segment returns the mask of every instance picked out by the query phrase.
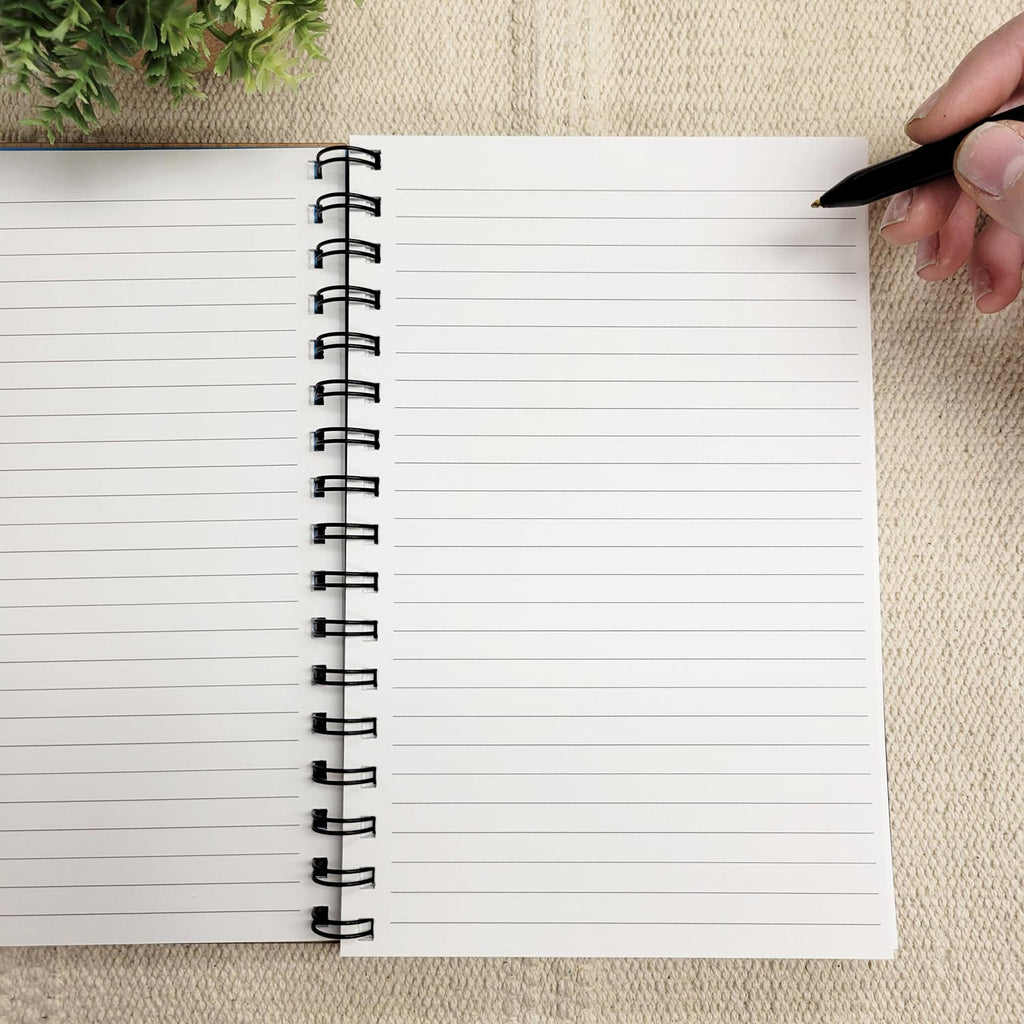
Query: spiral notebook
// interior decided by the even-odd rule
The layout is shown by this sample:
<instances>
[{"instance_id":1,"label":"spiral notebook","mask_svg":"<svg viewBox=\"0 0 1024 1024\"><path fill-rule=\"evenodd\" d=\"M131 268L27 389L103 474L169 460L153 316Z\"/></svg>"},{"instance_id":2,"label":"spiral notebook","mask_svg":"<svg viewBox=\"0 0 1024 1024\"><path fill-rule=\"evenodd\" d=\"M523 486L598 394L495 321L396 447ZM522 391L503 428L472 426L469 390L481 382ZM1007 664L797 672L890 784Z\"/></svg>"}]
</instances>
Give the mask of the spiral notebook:
<instances>
[{"instance_id":1,"label":"spiral notebook","mask_svg":"<svg viewBox=\"0 0 1024 1024\"><path fill-rule=\"evenodd\" d=\"M330 148L0 152L0 690L0 939L8 944L338 940L343 955L513 955L891 957L895 946L881 688L866 222L863 210L811 211L811 199L866 158L861 139L364 138Z\"/></svg>"}]
</instances>

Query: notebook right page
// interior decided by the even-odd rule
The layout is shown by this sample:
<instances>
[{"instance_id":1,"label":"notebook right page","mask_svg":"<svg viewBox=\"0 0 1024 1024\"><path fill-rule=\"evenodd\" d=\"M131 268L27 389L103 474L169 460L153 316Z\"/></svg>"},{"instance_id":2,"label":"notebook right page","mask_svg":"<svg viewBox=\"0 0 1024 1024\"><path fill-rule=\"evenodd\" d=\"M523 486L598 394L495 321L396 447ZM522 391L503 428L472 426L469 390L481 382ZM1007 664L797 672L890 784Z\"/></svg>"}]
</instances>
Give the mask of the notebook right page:
<instances>
[{"instance_id":1,"label":"notebook right page","mask_svg":"<svg viewBox=\"0 0 1024 1024\"><path fill-rule=\"evenodd\" d=\"M381 547L358 556L380 571L379 644L349 650L379 667L380 689L358 705L379 718L379 739L348 749L378 766L379 786L346 796L346 812L376 814L377 838L348 841L344 866L376 865L377 889L343 893L343 917L373 916L376 939L344 950L359 955L891 957L895 946L882 713L866 223L864 210L811 210L812 198L867 160L862 139L419 139L354 139L382 152L382 170L356 181L357 190L381 196L381 314L365 313L367 329L381 335L379 428L381 497L354 516L380 522Z\"/></svg>"}]
</instances>

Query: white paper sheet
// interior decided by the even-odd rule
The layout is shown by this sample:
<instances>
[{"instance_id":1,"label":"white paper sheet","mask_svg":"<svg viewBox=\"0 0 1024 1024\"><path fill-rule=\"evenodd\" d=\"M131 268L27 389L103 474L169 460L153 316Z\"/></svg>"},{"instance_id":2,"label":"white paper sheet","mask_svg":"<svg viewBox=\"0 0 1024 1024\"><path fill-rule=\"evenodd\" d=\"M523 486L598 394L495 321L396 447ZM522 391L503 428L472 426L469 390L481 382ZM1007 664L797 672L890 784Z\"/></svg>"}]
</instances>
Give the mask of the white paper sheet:
<instances>
[{"instance_id":1,"label":"white paper sheet","mask_svg":"<svg viewBox=\"0 0 1024 1024\"><path fill-rule=\"evenodd\" d=\"M333 852L310 831L310 808L325 800L309 780L309 760L335 751L331 741L310 735L309 714L317 706L308 668L332 641L309 638L310 615L329 615L329 599L309 593L309 572L331 554L310 546L309 523L330 516L309 497L309 476L324 471L323 455L310 453L309 430L337 412L309 407L309 384L326 373L309 358L309 340L329 317L310 316L308 293L338 277L310 269L307 251L336 225L310 225L309 205L330 183L309 181L309 151L0 152L0 814L0 937L7 944L309 939L309 908L330 901L309 879L309 857Z\"/></svg>"},{"instance_id":2,"label":"white paper sheet","mask_svg":"<svg viewBox=\"0 0 1024 1024\"><path fill-rule=\"evenodd\" d=\"M366 425L382 428L381 497L356 517L381 523L381 547L351 554L352 565L381 571L381 595L363 610L380 618L381 642L352 649L349 662L380 666L380 690L352 702L379 717L379 739L348 741L346 763L378 765L379 786L346 795L346 813L376 813L377 838L347 841L345 866L376 865L377 888L343 892L343 917L374 917L375 940L343 946L343 954L891 957L895 944L882 721L866 229L863 210L811 211L811 199L866 159L864 141L799 139L367 139L353 141L383 151L383 170L358 175L357 190L383 197L383 218L365 229L382 242L383 264L358 276L382 289L382 312L359 314L365 329L382 336L382 407L365 411Z\"/></svg>"},{"instance_id":3,"label":"white paper sheet","mask_svg":"<svg viewBox=\"0 0 1024 1024\"><path fill-rule=\"evenodd\" d=\"M5 943L307 939L309 906L333 902L308 880L309 857L337 852L309 831L309 807L377 816L377 837L347 843L344 867L376 866L376 889L343 889L341 916L374 918L375 940L343 946L352 955L891 956L895 941L886 805L879 648L865 220L862 211L810 211L809 200L864 158L864 143L850 140L383 140L383 171L358 174L357 190L384 198L382 219L353 218L355 232L384 245L381 267L353 263L353 282L382 288L383 313L356 309L353 326L382 336L383 356L353 372L382 382L382 406L354 404L350 422L382 428L382 451L355 453L352 470L381 477L381 499L351 506L352 519L381 524L381 545L350 544L347 560L309 544L309 523L341 518L307 491L325 456L309 454L308 435L330 412L309 407L309 338L327 327L308 312L308 293L330 280L309 268L308 249L331 231L309 224L308 152L0 154L1 424L0 466L1 930ZM380 619L379 643L349 643L347 667L380 666L380 690L350 692L344 714L378 716L378 739L310 738L308 716L325 702L307 683L309 662L331 660L307 634L311 614L332 614L332 598L308 592L312 567L379 571L381 594L351 600L351 616ZM307 780L310 758L378 766L379 786L326 797Z\"/></svg>"}]
</instances>

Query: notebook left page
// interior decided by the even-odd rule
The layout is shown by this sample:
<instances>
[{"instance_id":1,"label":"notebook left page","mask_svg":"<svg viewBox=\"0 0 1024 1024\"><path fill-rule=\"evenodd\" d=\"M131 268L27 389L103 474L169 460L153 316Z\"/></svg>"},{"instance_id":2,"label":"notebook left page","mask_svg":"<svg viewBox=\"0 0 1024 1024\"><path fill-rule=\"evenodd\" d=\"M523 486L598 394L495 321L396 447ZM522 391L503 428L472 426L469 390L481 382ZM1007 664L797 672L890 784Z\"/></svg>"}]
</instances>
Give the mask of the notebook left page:
<instances>
[{"instance_id":1,"label":"notebook left page","mask_svg":"<svg viewBox=\"0 0 1024 1024\"><path fill-rule=\"evenodd\" d=\"M310 205L331 183L312 180L313 151L265 150L0 152L0 843L0 941L6 944L309 940L309 907L329 901L309 878L310 855L327 855L310 831L310 808L325 801L309 778L309 760L327 753L310 731L310 663L326 661L328 640L310 638L310 616L326 614L326 597L310 593L309 571L325 562L309 547L309 523L324 516L326 499L310 504L309 483L325 456L310 451L309 432L325 419L309 402L309 384L328 373L310 359L309 340L329 317L312 315L309 295L330 282L330 271L311 269L308 251L331 231L312 223Z\"/></svg>"}]
</instances>

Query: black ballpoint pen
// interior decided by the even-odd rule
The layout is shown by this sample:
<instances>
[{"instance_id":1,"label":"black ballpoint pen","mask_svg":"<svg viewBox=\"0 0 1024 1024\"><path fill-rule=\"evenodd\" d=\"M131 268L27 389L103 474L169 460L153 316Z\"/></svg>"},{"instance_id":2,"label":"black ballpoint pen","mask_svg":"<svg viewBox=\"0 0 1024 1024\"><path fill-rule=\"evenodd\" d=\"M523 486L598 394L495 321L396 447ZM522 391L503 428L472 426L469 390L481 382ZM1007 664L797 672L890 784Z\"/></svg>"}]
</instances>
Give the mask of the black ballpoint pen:
<instances>
[{"instance_id":1,"label":"black ballpoint pen","mask_svg":"<svg viewBox=\"0 0 1024 1024\"><path fill-rule=\"evenodd\" d=\"M812 203L813 207L831 208L864 205L952 174L955 150L966 136L978 126L987 122L1003 120L1024 121L1024 105L992 115L949 137L923 145L916 149L852 173Z\"/></svg>"}]
</instances>

